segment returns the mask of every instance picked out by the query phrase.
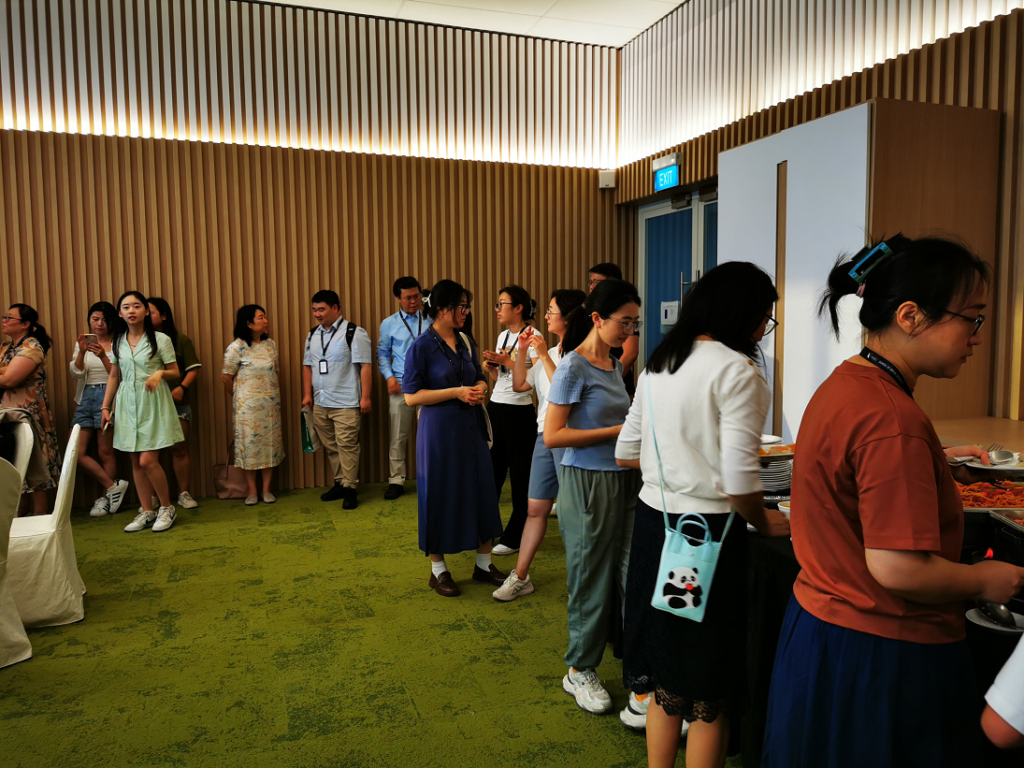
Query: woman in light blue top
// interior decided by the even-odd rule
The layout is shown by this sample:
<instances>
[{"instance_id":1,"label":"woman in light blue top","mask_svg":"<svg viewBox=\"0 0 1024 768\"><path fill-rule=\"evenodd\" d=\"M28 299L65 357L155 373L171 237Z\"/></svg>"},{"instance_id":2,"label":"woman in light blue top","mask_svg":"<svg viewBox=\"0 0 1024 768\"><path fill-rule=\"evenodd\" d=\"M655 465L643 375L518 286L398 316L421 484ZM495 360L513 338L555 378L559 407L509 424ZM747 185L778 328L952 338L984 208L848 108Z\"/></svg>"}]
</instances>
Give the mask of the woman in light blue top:
<instances>
[{"instance_id":1,"label":"woman in light blue top","mask_svg":"<svg viewBox=\"0 0 1024 768\"><path fill-rule=\"evenodd\" d=\"M548 408L544 428L544 442L549 449L566 449L561 462L557 519L566 551L569 596L568 603L569 649L564 657L569 669L561 684L583 710L597 714L611 711L612 701L595 673L607 642L615 589L624 594L634 511L641 482L639 472L616 465L615 444L631 403L623 381L621 363L610 355L611 348L619 347L640 328L640 299L633 284L611 279L599 282L583 306L573 311L563 343L563 359L555 371L548 394Z\"/></svg>"},{"instance_id":2,"label":"woman in light blue top","mask_svg":"<svg viewBox=\"0 0 1024 768\"><path fill-rule=\"evenodd\" d=\"M130 453L138 494L143 505L134 521L125 528L125 532L138 532L152 525L154 531L165 531L175 523L175 509L171 504L167 478L159 462L159 450L184 440L168 381L176 381L180 376L171 338L154 330L145 296L136 291L129 291L118 300L118 309L122 322L112 342L112 363L102 409L102 430L114 425L114 449ZM161 503L158 512L151 510L154 493ZM112 416L111 405L117 406Z\"/></svg>"}]
</instances>

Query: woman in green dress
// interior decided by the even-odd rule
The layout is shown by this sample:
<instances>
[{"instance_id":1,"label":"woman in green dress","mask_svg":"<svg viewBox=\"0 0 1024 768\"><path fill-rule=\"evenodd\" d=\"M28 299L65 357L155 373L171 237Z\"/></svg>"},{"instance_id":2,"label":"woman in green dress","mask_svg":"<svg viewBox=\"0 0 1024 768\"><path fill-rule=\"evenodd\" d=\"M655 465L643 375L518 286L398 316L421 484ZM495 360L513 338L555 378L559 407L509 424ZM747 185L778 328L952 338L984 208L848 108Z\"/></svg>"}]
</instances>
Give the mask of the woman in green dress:
<instances>
[{"instance_id":1,"label":"woman in green dress","mask_svg":"<svg viewBox=\"0 0 1024 768\"><path fill-rule=\"evenodd\" d=\"M114 425L114 449L130 454L138 493L142 506L134 521L125 528L125 532L138 532L150 526L157 532L167 530L174 524L176 513L171 503L167 478L159 462L159 451L182 441L183 436L168 382L177 380L180 374L170 337L154 330L145 296L137 291L129 291L118 300L118 309L122 322L112 342L112 365L102 408L102 429ZM154 494L159 500L159 511L151 510Z\"/></svg>"}]
</instances>

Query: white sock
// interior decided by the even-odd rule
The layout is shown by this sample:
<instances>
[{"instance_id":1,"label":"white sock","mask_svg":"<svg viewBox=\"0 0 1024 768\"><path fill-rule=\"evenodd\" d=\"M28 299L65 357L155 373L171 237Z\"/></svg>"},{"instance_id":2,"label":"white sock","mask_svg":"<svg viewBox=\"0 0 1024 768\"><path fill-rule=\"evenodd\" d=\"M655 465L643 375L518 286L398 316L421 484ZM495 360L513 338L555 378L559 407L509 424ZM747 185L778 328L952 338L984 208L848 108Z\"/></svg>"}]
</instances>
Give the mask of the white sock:
<instances>
[{"instance_id":1,"label":"white sock","mask_svg":"<svg viewBox=\"0 0 1024 768\"><path fill-rule=\"evenodd\" d=\"M445 562L443 559L440 561L431 561L431 566L432 574L436 577L440 577L441 574L448 570Z\"/></svg>"},{"instance_id":2,"label":"white sock","mask_svg":"<svg viewBox=\"0 0 1024 768\"><path fill-rule=\"evenodd\" d=\"M476 566L485 571L488 571L492 563L490 553L482 554L477 552L476 557Z\"/></svg>"}]
</instances>

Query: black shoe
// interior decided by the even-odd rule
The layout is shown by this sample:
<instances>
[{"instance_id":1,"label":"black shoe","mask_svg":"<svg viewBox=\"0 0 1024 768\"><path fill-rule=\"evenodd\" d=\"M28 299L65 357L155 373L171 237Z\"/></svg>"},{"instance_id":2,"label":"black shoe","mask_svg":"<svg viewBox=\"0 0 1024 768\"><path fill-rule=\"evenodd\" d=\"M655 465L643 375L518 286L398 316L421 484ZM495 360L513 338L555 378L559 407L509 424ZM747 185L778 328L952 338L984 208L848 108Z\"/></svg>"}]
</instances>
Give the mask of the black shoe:
<instances>
[{"instance_id":1,"label":"black shoe","mask_svg":"<svg viewBox=\"0 0 1024 768\"><path fill-rule=\"evenodd\" d=\"M358 507L357 492L357 488L343 487L342 494L344 499L343 504L343 509L348 510L356 509Z\"/></svg>"},{"instance_id":2,"label":"black shoe","mask_svg":"<svg viewBox=\"0 0 1024 768\"><path fill-rule=\"evenodd\" d=\"M321 500L326 502L338 500L343 498L345 489L341 484L336 482L334 486L330 488L327 492L321 495Z\"/></svg>"},{"instance_id":3,"label":"black shoe","mask_svg":"<svg viewBox=\"0 0 1024 768\"><path fill-rule=\"evenodd\" d=\"M404 486L399 484L390 484L384 494L384 500L394 500L400 497L404 494Z\"/></svg>"}]
</instances>

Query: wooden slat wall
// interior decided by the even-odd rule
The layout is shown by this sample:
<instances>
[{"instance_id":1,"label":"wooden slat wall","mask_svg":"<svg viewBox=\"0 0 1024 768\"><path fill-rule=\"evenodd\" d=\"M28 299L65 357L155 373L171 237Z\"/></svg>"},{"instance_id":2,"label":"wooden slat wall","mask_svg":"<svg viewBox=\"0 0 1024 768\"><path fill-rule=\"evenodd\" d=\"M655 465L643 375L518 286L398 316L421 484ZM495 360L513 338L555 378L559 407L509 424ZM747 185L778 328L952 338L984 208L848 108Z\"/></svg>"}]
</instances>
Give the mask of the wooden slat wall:
<instances>
[{"instance_id":1,"label":"wooden slat wall","mask_svg":"<svg viewBox=\"0 0 1024 768\"><path fill-rule=\"evenodd\" d=\"M415 156L601 168L615 167L618 49L233 0L6 0L0 4L0 128L120 136L165 138Z\"/></svg>"},{"instance_id":2,"label":"wooden slat wall","mask_svg":"<svg viewBox=\"0 0 1024 768\"><path fill-rule=\"evenodd\" d=\"M213 494L211 466L224 460L229 434L228 403L219 379L223 350L230 341L236 307L254 301L267 308L282 356L287 458L279 475L282 488L325 485L325 460L302 455L298 435L302 348L306 331L314 324L307 302L316 289L333 288L341 294L343 314L368 329L375 343L382 318L396 310L390 287L396 277L412 273L426 285L445 277L457 278L473 291L477 339L488 346L499 334L491 307L505 282L522 283L542 304L554 288L585 286L587 267L599 261L616 261L633 274L634 229L632 212L615 208L613 191L598 189L597 170L402 157L212 143L0 130L0 305L21 301L36 307L55 341L49 357L50 395L63 443L72 415L74 388L66 369L77 333L83 332L88 305L99 299L115 301L122 291L134 288L169 299L181 327L195 342L205 368L196 391L198 410L193 442L194 487L201 494ZM387 408L382 377L374 375L374 414L364 422L362 480L383 482L387 476Z\"/></svg>"},{"instance_id":3,"label":"wooden slat wall","mask_svg":"<svg viewBox=\"0 0 1024 768\"><path fill-rule=\"evenodd\" d=\"M1024 367L1024 159L1024 11L1018 10L819 88L658 153L681 152L680 183L685 185L715 178L717 174L717 157L720 152L877 97L999 110L1002 122L999 151L1000 167L993 318L986 334L994 355L992 415L1020 419L1024 413L1022 382ZM652 158L645 158L618 170L617 200L621 203L641 201L653 194ZM970 190L950 190L951 195L970 195Z\"/></svg>"},{"instance_id":4,"label":"wooden slat wall","mask_svg":"<svg viewBox=\"0 0 1024 768\"><path fill-rule=\"evenodd\" d=\"M733 0L690 0L622 48L622 92L619 165L626 165L669 146L689 140L829 83L1023 7L1023 0Z\"/></svg>"}]
</instances>

